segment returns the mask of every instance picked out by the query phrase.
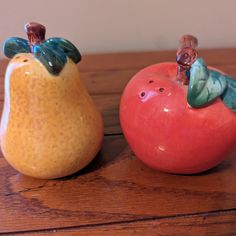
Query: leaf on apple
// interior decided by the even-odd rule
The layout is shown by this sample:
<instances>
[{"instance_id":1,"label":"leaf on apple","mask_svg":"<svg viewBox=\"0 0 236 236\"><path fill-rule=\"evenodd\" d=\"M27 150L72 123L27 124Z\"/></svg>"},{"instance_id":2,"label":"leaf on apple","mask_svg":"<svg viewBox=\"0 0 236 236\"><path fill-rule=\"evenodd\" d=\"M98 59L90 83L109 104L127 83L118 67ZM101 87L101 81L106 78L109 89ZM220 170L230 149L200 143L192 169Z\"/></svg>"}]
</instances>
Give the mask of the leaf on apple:
<instances>
[{"instance_id":1,"label":"leaf on apple","mask_svg":"<svg viewBox=\"0 0 236 236\"><path fill-rule=\"evenodd\" d=\"M189 76L190 80L188 89L187 100L189 104L193 107L197 108L205 106L212 102L217 98L220 97L227 106L236 112L236 80L226 75L224 75L217 71L211 70L207 68L206 64L202 58L198 58L191 66L190 70L190 74Z\"/></svg>"},{"instance_id":2,"label":"leaf on apple","mask_svg":"<svg viewBox=\"0 0 236 236\"><path fill-rule=\"evenodd\" d=\"M225 104L226 105L235 112L236 112L236 80L231 77L227 76L224 77L226 77L227 87L221 97L223 101Z\"/></svg>"}]
</instances>

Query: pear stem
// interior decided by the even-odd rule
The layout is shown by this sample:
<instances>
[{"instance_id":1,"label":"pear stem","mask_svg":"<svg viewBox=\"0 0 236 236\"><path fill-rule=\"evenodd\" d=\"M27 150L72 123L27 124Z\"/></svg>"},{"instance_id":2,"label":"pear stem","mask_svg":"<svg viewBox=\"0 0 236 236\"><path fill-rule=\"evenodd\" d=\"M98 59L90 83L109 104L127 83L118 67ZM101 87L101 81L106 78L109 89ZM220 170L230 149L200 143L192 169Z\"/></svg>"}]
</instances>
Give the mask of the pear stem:
<instances>
[{"instance_id":1,"label":"pear stem","mask_svg":"<svg viewBox=\"0 0 236 236\"><path fill-rule=\"evenodd\" d=\"M178 65L177 76L177 80L182 83L182 84L187 85L189 84L189 80L186 74L186 71L190 69L191 65L194 63L198 56L198 52L196 50L197 44L198 46L198 42L197 38L191 35L185 35L183 36L182 36L179 42L179 48L176 54L176 60Z\"/></svg>"},{"instance_id":2,"label":"pear stem","mask_svg":"<svg viewBox=\"0 0 236 236\"><path fill-rule=\"evenodd\" d=\"M32 53L33 47L34 45L39 44L45 40L45 36L46 30L45 26L42 25L38 23L32 22L30 22L26 24L24 28L25 28L25 32L26 32L28 37L31 50Z\"/></svg>"}]
</instances>

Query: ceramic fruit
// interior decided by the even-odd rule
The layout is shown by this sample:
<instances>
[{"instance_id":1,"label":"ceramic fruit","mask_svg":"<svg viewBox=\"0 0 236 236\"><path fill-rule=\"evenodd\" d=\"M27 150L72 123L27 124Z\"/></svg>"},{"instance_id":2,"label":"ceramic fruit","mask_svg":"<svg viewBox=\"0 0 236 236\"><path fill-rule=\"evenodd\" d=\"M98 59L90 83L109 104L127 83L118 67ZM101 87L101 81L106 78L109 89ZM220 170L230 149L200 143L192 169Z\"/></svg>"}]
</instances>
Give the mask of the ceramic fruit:
<instances>
[{"instance_id":1,"label":"ceramic fruit","mask_svg":"<svg viewBox=\"0 0 236 236\"><path fill-rule=\"evenodd\" d=\"M6 159L15 169L24 174L33 177L47 179L63 177L74 173L87 165L95 156L100 149L103 137L103 124L101 116L81 81L79 73L76 64L80 61L81 57L79 52L75 46L67 40L62 38L52 38L45 40L45 27L36 23L28 23L25 28L28 35L29 41L19 38L10 38L5 41L4 50L5 55L11 59L8 65L5 77L5 93L4 106L1 123L0 134L2 151Z\"/></svg>"},{"instance_id":2,"label":"ceramic fruit","mask_svg":"<svg viewBox=\"0 0 236 236\"><path fill-rule=\"evenodd\" d=\"M120 111L120 121L125 136L131 148L139 159L152 168L171 173L184 174L191 174L201 172L209 169L215 166L224 160L235 150L236 144L236 80L214 68L209 69L202 58L198 57L198 54L195 48L197 43L196 38L192 36L184 36L181 41L181 46L177 53L177 62L169 62L153 65L143 69L132 78L126 87L121 98Z\"/></svg>"}]
</instances>

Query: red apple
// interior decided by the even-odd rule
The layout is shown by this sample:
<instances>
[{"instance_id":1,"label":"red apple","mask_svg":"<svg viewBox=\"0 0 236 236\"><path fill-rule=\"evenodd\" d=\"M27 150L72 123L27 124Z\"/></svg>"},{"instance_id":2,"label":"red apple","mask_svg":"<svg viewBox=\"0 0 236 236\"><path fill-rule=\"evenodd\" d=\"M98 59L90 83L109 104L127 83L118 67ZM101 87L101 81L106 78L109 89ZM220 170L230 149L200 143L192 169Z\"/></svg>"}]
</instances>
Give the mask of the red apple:
<instances>
[{"instance_id":1,"label":"red apple","mask_svg":"<svg viewBox=\"0 0 236 236\"><path fill-rule=\"evenodd\" d=\"M196 109L189 106L187 102L187 93L188 85L183 85L176 80L177 67L177 63L161 63L146 68L142 70L133 77L125 89L121 99L120 110L120 121L125 136L131 148L139 159L152 168L172 173L189 174L201 172L209 169L215 166L224 160L236 147L236 114L224 105L222 101L218 99L213 103L203 108Z\"/></svg>"}]
</instances>

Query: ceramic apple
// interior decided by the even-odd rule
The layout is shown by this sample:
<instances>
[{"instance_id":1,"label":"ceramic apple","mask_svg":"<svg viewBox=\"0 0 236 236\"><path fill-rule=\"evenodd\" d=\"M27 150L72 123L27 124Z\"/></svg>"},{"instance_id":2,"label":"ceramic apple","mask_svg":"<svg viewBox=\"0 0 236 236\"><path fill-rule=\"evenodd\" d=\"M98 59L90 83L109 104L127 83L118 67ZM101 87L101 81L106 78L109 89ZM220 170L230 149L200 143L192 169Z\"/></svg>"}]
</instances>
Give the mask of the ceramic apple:
<instances>
[{"instance_id":1,"label":"ceramic apple","mask_svg":"<svg viewBox=\"0 0 236 236\"><path fill-rule=\"evenodd\" d=\"M150 66L140 71L130 80L123 93L120 105L120 120L122 129L129 145L139 159L152 168L171 173L184 174L191 174L201 172L209 169L217 165L225 159L235 150L236 144L236 80L213 68L209 69L202 58L198 58L193 37L182 37L182 46L177 53L177 62L162 63Z\"/></svg>"}]
</instances>

